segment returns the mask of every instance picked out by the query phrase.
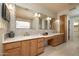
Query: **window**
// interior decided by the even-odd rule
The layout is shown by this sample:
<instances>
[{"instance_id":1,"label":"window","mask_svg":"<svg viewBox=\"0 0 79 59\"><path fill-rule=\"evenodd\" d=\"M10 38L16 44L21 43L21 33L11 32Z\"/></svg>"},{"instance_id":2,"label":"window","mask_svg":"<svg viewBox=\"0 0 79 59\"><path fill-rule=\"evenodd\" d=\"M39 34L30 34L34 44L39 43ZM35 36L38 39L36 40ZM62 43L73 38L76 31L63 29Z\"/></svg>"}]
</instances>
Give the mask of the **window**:
<instances>
[{"instance_id":1,"label":"window","mask_svg":"<svg viewBox=\"0 0 79 59\"><path fill-rule=\"evenodd\" d=\"M28 28L29 30L30 26L30 22L20 21L16 21L16 28Z\"/></svg>"}]
</instances>

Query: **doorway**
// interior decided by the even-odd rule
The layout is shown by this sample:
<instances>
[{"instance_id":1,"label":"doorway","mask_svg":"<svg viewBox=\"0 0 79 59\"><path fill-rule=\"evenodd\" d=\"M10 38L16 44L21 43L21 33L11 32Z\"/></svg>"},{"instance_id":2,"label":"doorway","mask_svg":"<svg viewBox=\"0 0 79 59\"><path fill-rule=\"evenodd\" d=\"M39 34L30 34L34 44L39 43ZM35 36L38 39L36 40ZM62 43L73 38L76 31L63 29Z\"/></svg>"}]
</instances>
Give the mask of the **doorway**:
<instances>
[{"instance_id":1,"label":"doorway","mask_svg":"<svg viewBox=\"0 0 79 59\"><path fill-rule=\"evenodd\" d=\"M73 26L74 26L73 33L73 37L74 39L78 39L79 37L79 16L74 16L74 18L73 23L74 21Z\"/></svg>"},{"instance_id":2,"label":"doorway","mask_svg":"<svg viewBox=\"0 0 79 59\"><path fill-rule=\"evenodd\" d=\"M79 16L77 15L75 16L71 16L70 19L70 40L75 40L79 38Z\"/></svg>"}]
</instances>

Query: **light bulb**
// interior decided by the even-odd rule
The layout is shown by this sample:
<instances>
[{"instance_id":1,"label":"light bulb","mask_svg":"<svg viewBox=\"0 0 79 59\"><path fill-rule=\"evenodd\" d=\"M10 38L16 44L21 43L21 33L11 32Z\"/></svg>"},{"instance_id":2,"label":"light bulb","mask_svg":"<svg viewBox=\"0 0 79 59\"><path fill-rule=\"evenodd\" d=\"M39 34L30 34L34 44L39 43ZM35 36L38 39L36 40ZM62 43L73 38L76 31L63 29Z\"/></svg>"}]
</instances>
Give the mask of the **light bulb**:
<instances>
[{"instance_id":1,"label":"light bulb","mask_svg":"<svg viewBox=\"0 0 79 59\"><path fill-rule=\"evenodd\" d=\"M36 13L33 15L36 17L39 15Z\"/></svg>"},{"instance_id":2,"label":"light bulb","mask_svg":"<svg viewBox=\"0 0 79 59\"><path fill-rule=\"evenodd\" d=\"M47 20L51 20L51 18L49 17L46 18Z\"/></svg>"},{"instance_id":3,"label":"light bulb","mask_svg":"<svg viewBox=\"0 0 79 59\"><path fill-rule=\"evenodd\" d=\"M41 15L37 13L35 13L34 16L36 17L40 17Z\"/></svg>"},{"instance_id":4,"label":"light bulb","mask_svg":"<svg viewBox=\"0 0 79 59\"><path fill-rule=\"evenodd\" d=\"M13 8L11 4L9 4L9 9L12 10Z\"/></svg>"},{"instance_id":5,"label":"light bulb","mask_svg":"<svg viewBox=\"0 0 79 59\"><path fill-rule=\"evenodd\" d=\"M38 14L38 18L39 17L42 15Z\"/></svg>"}]
</instances>

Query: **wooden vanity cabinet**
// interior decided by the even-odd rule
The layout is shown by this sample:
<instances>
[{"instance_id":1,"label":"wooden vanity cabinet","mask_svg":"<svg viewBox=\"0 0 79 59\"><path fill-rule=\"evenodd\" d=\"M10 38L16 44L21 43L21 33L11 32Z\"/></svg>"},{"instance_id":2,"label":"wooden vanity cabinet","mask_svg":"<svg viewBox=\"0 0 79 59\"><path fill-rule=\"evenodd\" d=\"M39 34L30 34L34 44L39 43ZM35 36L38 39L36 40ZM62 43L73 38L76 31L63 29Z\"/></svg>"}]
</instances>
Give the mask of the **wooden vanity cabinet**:
<instances>
[{"instance_id":1,"label":"wooden vanity cabinet","mask_svg":"<svg viewBox=\"0 0 79 59\"><path fill-rule=\"evenodd\" d=\"M21 49L19 48L16 48L12 49L3 51L5 52L4 55L5 56L20 56L22 54L20 53Z\"/></svg>"},{"instance_id":2,"label":"wooden vanity cabinet","mask_svg":"<svg viewBox=\"0 0 79 59\"><path fill-rule=\"evenodd\" d=\"M33 56L37 55L37 48L38 50L37 45L38 47L37 43L37 39L32 39L34 40L30 40L30 55Z\"/></svg>"},{"instance_id":3,"label":"wooden vanity cabinet","mask_svg":"<svg viewBox=\"0 0 79 59\"><path fill-rule=\"evenodd\" d=\"M21 42L11 42L13 43L9 43L3 44L3 51L4 49L3 54L3 55L8 56L20 56L21 54Z\"/></svg>"},{"instance_id":4,"label":"wooden vanity cabinet","mask_svg":"<svg viewBox=\"0 0 79 59\"><path fill-rule=\"evenodd\" d=\"M64 38L64 34L59 34L61 35L52 36L52 37L49 41L48 39L48 44L52 46L56 46L66 41L64 41L65 39Z\"/></svg>"},{"instance_id":5,"label":"wooden vanity cabinet","mask_svg":"<svg viewBox=\"0 0 79 59\"><path fill-rule=\"evenodd\" d=\"M45 40L44 42L45 38L34 38L36 39L26 40L16 42L6 43L3 44L4 50L4 55L7 56L35 56L40 54L44 52L44 46L45 48L44 44ZM64 42L65 42L64 35L65 34L59 34L61 35L57 35L49 37L48 38L46 37L47 38L48 42L48 44L52 46L56 46Z\"/></svg>"},{"instance_id":6,"label":"wooden vanity cabinet","mask_svg":"<svg viewBox=\"0 0 79 59\"><path fill-rule=\"evenodd\" d=\"M44 39L42 38L35 38L37 39L25 40L18 42L5 43L3 44L4 50L4 55L7 56L33 56L38 55L43 52L44 52Z\"/></svg>"},{"instance_id":7,"label":"wooden vanity cabinet","mask_svg":"<svg viewBox=\"0 0 79 59\"><path fill-rule=\"evenodd\" d=\"M29 56L30 54L30 41L28 40L24 40L23 42L22 40L21 49L21 55L24 56Z\"/></svg>"},{"instance_id":8,"label":"wooden vanity cabinet","mask_svg":"<svg viewBox=\"0 0 79 59\"><path fill-rule=\"evenodd\" d=\"M38 41L38 46L37 53L38 55L44 52L44 46L45 48L44 43L44 39L43 38L39 38Z\"/></svg>"},{"instance_id":9,"label":"wooden vanity cabinet","mask_svg":"<svg viewBox=\"0 0 79 59\"><path fill-rule=\"evenodd\" d=\"M61 34L61 39L64 41L62 42L66 42L65 35L63 34Z\"/></svg>"},{"instance_id":10,"label":"wooden vanity cabinet","mask_svg":"<svg viewBox=\"0 0 79 59\"><path fill-rule=\"evenodd\" d=\"M60 44L61 43L65 42L65 39L64 34L59 35L60 39L59 37L60 40Z\"/></svg>"},{"instance_id":11,"label":"wooden vanity cabinet","mask_svg":"<svg viewBox=\"0 0 79 59\"><path fill-rule=\"evenodd\" d=\"M56 46L58 43L58 41L57 36L52 36L54 37L50 37L52 38L48 40L48 44L52 46Z\"/></svg>"},{"instance_id":12,"label":"wooden vanity cabinet","mask_svg":"<svg viewBox=\"0 0 79 59\"><path fill-rule=\"evenodd\" d=\"M44 39L42 38L37 38L29 41L31 42L30 45L30 55L33 56L38 55L44 52Z\"/></svg>"}]
</instances>

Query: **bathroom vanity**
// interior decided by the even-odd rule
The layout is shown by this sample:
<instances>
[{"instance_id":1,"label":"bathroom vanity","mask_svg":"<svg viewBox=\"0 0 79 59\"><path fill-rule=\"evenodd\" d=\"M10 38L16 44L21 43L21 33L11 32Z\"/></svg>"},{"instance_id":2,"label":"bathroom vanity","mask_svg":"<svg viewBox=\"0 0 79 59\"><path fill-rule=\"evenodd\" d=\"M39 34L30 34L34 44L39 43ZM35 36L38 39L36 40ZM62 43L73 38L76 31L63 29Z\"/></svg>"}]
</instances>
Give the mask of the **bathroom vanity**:
<instances>
[{"instance_id":1,"label":"bathroom vanity","mask_svg":"<svg viewBox=\"0 0 79 59\"><path fill-rule=\"evenodd\" d=\"M64 39L64 34L62 33L56 33L54 34L50 34L45 36L41 35L36 35L28 36L20 37L22 36L18 37L15 37L11 39L12 38L9 38L4 41L3 40L3 45L4 51L3 52L5 56L35 56L40 54L44 52L45 46L44 42L46 41L44 40L47 40L49 45L53 46L54 47L66 41Z\"/></svg>"}]
</instances>

